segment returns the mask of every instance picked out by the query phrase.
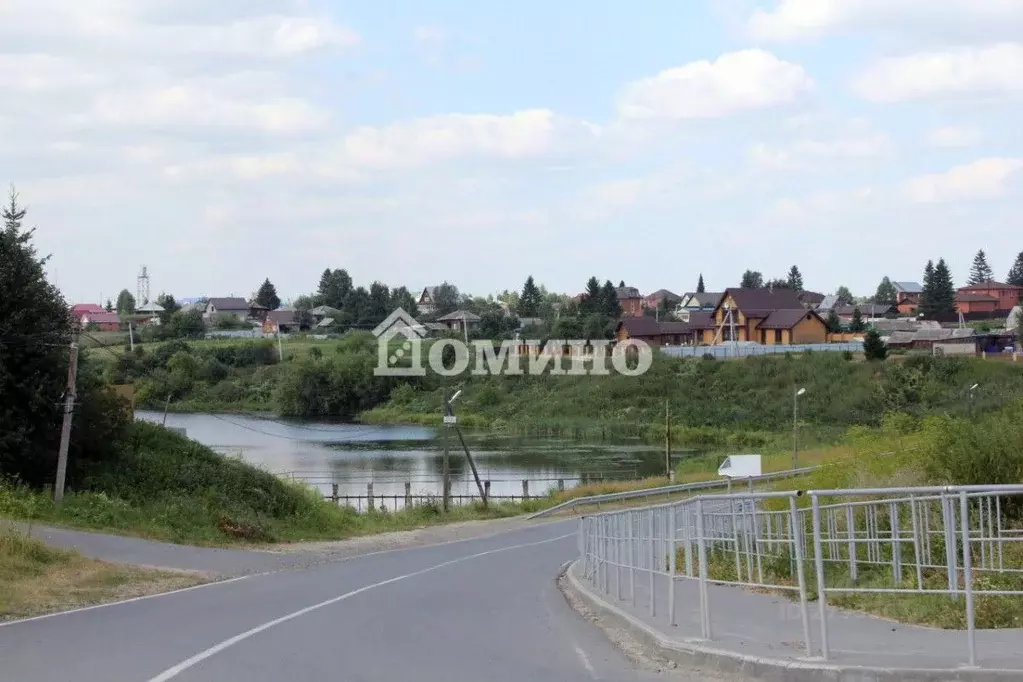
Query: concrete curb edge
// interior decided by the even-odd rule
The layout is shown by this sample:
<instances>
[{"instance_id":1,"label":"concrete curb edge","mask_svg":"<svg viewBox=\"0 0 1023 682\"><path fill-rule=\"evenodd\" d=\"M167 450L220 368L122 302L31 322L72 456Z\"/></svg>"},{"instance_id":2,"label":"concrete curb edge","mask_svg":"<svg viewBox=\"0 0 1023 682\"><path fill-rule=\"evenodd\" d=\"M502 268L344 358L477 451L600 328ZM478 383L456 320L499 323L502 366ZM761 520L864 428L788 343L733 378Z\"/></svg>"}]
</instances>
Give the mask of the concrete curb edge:
<instances>
[{"instance_id":1,"label":"concrete curb edge","mask_svg":"<svg viewBox=\"0 0 1023 682\"><path fill-rule=\"evenodd\" d=\"M674 641L643 622L597 595L577 578L574 570L578 564L577 559L564 570L565 588L603 617L625 630L645 648L657 655L680 665L695 665L729 673L736 673L765 682L1002 682L1017 681L1023 678L1023 672L1016 670L986 669L956 669L950 670L891 668L877 668L796 661L753 656L707 646L699 643Z\"/></svg>"}]
</instances>

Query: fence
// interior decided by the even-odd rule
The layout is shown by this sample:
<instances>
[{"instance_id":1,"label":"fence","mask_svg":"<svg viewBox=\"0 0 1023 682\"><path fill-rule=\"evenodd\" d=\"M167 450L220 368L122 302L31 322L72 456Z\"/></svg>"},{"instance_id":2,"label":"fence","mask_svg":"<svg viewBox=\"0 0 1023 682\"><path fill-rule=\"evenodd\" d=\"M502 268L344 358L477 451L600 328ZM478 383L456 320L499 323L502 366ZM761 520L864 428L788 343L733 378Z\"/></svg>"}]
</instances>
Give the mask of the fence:
<instances>
[{"instance_id":1,"label":"fence","mask_svg":"<svg viewBox=\"0 0 1023 682\"><path fill-rule=\"evenodd\" d=\"M670 625L676 625L676 582L691 581L697 585L701 638L712 640L714 610L708 594L709 583L784 592L798 601L806 656L814 656L809 613L812 592L816 595L819 625L818 648L825 662L830 656L827 598L858 594L943 595L961 604L965 614L965 649L970 666L976 666L976 600L981 597L1023 596L1023 530L1010 524L1023 501L1023 485L753 493L694 497L681 502L589 516L580 520L579 545L583 574L601 591L637 602L637 578L648 585L646 604L652 616L666 611ZM654 576L666 578L666 589L656 590Z\"/></svg>"},{"instance_id":2,"label":"fence","mask_svg":"<svg viewBox=\"0 0 1023 682\"><path fill-rule=\"evenodd\" d=\"M863 352L863 342L853 342L781 345L767 345L744 343L735 344L728 342L716 345L704 346L666 346L661 348L663 353L676 357L701 357L709 355L717 359L739 358L766 355L825 351L829 352L848 351L856 353Z\"/></svg>"}]
</instances>

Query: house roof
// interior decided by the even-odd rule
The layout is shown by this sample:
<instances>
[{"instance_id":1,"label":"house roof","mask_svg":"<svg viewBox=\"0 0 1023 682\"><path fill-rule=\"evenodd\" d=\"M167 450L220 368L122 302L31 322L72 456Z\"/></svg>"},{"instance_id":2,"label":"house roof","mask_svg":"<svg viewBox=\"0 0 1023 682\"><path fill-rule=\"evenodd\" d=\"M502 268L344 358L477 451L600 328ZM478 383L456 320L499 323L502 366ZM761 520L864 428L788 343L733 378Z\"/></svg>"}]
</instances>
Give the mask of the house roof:
<instances>
[{"instance_id":1,"label":"house roof","mask_svg":"<svg viewBox=\"0 0 1023 682\"><path fill-rule=\"evenodd\" d=\"M820 320L819 315L813 311L802 308L797 309L785 309L772 311L758 326L759 329L791 329L804 319L816 318Z\"/></svg>"},{"instance_id":2,"label":"house roof","mask_svg":"<svg viewBox=\"0 0 1023 682\"><path fill-rule=\"evenodd\" d=\"M961 290L955 296L955 302L988 302L997 303L1000 299L997 297L992 295L981 293L973 293Z\"/></svg>"},{"instance_id":3,"label":"house roof","mask_svg":"<svg viewBox=\"0 0 1023 682\"><path fill-rule=\"evenodd\" d=\"M879 332L914 332L924 326L940 327L940 323L933 321L919 321L911 319L883 319L883 318L871 322L871 326Z\"/></svg>"},{"instance_id":4,"label":"house roof","mask_svg":"<svg viewBox=\"0 0 1023 682\"><path fill-rule=\"evenodd\" d=\"M155 313L164 312L165 309L160 305L153 302L151 302L138 306L136 309L136 313Z\"/></svg>"},{"instance_id":5,"label":"house roof","mask_svg":"<svg viewBox=\"0 0 1023 682\"><path fill-rule=\"evenodd\" d=\"M826 311L834 309L839 304L838 296L835 294L830 294L817 304L817 310Z\"/></svg>"},{"instance_id":6,"label":"house roof","mask_svg":"<svg viewBox=\"0 0 1023 682\"><path fill-rule=\"evenodd\" d=\"M995 290L1023 291L1023 288L1015 285L989 280L989 281L959 288L957 291L962 292L971 292Z\"/></svg>"},{"instance_id":7,"label":"house roof","mask_svg":"<svg viewBox=\"0 0 1023 682\"><path fill-rule=\"evenodd\" d=\"M309 312L314 315L321 315L328 316L337 314L341 312L341 311L335 308L326 305L323 305L312 308Z\"/></svg>"},{"instance_id":8,"label":"house roof","mask_svg":"<svg viewBox=\"0 0 1023 682\"><path fill-rule=\"evenodd\" d=\"M223 297L221 298L210 298L208 302L211 305L218 311L247 311L249 306L245 299L238 297Z\"/></svg>"},{"instance_id":9,"label":"house roof","mask_svg":"<svg viewBox=\"0 0 1023 682\"><path fill-rule=\"evenodd\" d=\"M800 299L804 304L819 305L826 297L824 294L810 291L802 291L798 293Z\"/></svg>"},{"instance_id":10,"label":"house roof","mask_svg":"<svg viewBox=\"0 0 1023 682\"><path fill-rule=\"evenodd\" d=\"M888 337L887 344L907 344L918 341L929 341L933 342L950 341L965 341L973 339L975 335L975 330L971 328L944 328L924 327L913 332L901 331L894 332Z\"/></svg>"},{"instance_id":11,"label":"house roof","mask_svg":"<svg viewBox=\"0 0 1023 682\"><path fill-rule=\"evenodd\" d=\"M625 287L620 287L616 288L618 299L632 299L641 298L641 295L638 289L634 287L627 286Z\"/></svg>"},{"instance_id":12,"label":"house roof","mask_svg":"<svg viewBox=\"0 0 1023 682\"><path fill-rule=\"evenodd\" d=\"M98 312L87 312L82 315L86 323L103 324L119 323L120 319L118 313L114 312L107 312L102 310Z\"/></svg>"},{"instance_id":13,"label":"house roof","mask_svg":"<svg viewBox=\"0 0 1023 682\"><path fill-rule=\"evenodd\" d=\"M81 304L76 304L72 307L72 311L76 316L80 316L86 313L97 313L106 312L104 308L97 304L83 303Z\"/></svg>"},{"instance_id":14,"label":"house roof","mask_svg":"<svg viewBox=\"0 0 1023 682\"><path fill-rule=\"evenodd\" d=\"M740 311L748 317L766 317L775 310L805 310L802 302L797 291L785 288L768 288L758 289L728 288L722 295L715 308L716 309L721 307L726 297L731 296Z\"/></svg>"},{"instance_id":15,"label":"house roof","mask_svg":"<svg viewBox=\"0 0 1023 682\"><path fill-rule=\"evenodd\" d=\"M652 317L645 316L641 317L630 317L622 319L618 324L616 329L624 328L630 337L637 338L690 333L702 329L713 328L711 313L703 311L690 311L689 316L689 321L677 320L659 321Z\"/></svg>"},{"instance_id":16,"label":"house roof","mask_svg":"<svg viewBox=\"0 0 1023 682\"><path fill-rule=\"evenodd\" d=\"M684 317L678 321L680 321L687 325L691 329L695 330L706 329L711 329L717 326L713 318L713 314L709 311L693 310L681 312Z\"/></svg>"},{"instance_id":17,"label":"house roof","mask_svg":"<svg viewBox=\"0 0 1023 682\"><path fill-rule=\"evenodd\" d=\"M670 299L679 300L681 297L667 289L660 289L644 297L648 300L653 300Z\"/></svg>"},{"instance_id":18,"label":"house roof","mask_svg":"<svg viewBox=\"0 0 1023 682\"><path fill-rule=\"evenodd\" d=\"M453 312L438 318L437 319L438 322L453 321L458 321L475 322L481 319L479 316L471 312L462 310L457 310Z\"/></svg>"},{"instance_id":19,"label":"house roof","mask_svg":"<svg viewBox=\"0 0 1023 682\"><path fill-rule=\"evenodd\" d=\"M262 305L255 300L248 301L247 307L248 309L257 310L270 310L267 306Z\"/></svg>"},{"instance_id":20,"label":"house roof","mask_svg":"<svg viewBox=\"0 0 1023 682\"><path fill-rule=\"evenodd\" d=\"M887 314L892 311L892 306L882 304L866 303L861 304L837 306L834 310L838 316L852 316L858 307L862 316L873 317L882 316Z\"/></svg>"},{"instance_id":21,"label":"house roof","mask_svg":"<svg viewBox=\"0 0 1023 682\"><path fill-rule=\"evenodd\" d=\"M279 325L291 325L295 324L295 311L290 309L284 309L280 309L269 311L266 319L272 323Z\"/></svg>"},{"instance_id":22,"label":"house roof","mask_svg":"<svg viewBox=\"0 0 1023 682\"><path fill-rule=\"evenodd\" d=\"M897 292L906 293L922 293L923 289L919 283L912 281L904 281L898 282L892 282Z\"/></svg>"},{"instance_id":23,"label":"house roof","mask_svg":"<svg viewBox=\"0 0 1023 682\"><path fill-rule=\"evenodd\" d=\"M330 317L325 317L315 326L319 328L323 326L323 328L332 326L335 324L335 320Z\"/></svg>"}]
</instances>

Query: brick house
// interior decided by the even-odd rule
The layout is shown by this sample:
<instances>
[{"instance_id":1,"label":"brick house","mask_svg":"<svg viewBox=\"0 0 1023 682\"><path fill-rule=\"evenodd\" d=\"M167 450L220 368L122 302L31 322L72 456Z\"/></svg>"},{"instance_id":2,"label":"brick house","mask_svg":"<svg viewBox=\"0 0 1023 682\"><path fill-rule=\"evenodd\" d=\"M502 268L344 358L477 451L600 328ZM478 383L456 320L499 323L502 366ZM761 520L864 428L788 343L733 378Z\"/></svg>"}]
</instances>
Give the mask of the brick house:
<instances>
[{"instance_id":1,"label":"brick house","mask_svg":"<svg viewBox=\"0 0 1023 682\"><path fill-rule=\"evenodd\" d=\"M107 312L101 309L98 313L91 311L83 313L79 318L82 328L88 328L92 326L101 331L116 331L120 330L120 318L117 312Z\"/></svg>"},{"instance_id":2,"label":"brick house","mask_svg":"<svg viewBox=\"0 0 1023 682\"><path fill-rule=\"evenodd\" d=\"M622 311L622 317L638 317L643 316L644 306L644 300L636 287L617 287L617 295Z\"/></svg>"},{"instance_id":3,"label":"brick house","mask_svg":"<svg viewBox=\"0 0 1023 682\"><path fill-rule=\"evenodd\" d=\"M1023 294L1023 287L992 281L959 288L955 300L958 311L963 313L980 312L1003 312L1007 314L1013 307L1019 304L1021 294Z\"/></svg>"},{"instance_id":4,"label":"brick house","mask_svg":"<svg viewBox=\"0 0 1023 682\"><path fill-rule=\"evenodd\" d=\"M920 297L923 291L922 287L919 283L910 281L905 281L901 282L892 282L896 292L896 307L901 314L906 315L910 315L915 314L920 302Z\"/></svg>"},{"instance_id":5,"label":"brick house","mask_svg":"<svg viewBox=\"0 0 1023 682\"><path fill-rule=\"evenodd\" d=\"M732 288L726 290L713 312L712 317L716 327L712 343L719 343L732 341L755 342L767 345L781 344L824 343L829 339L825 322L815 311L807 309L799 297L799 292L789 289L754 289Z\"/></svg>"},{"instance_id":6,"label":"brick house","mask_svg":"<svg viewBox=\"0 0 1023 682\"><path fill-rule=\"evenodd\" d=\"M676 308L683 298L667 289L660 289L644 297L644 305L649 309L658 309L663 305L670 310Z\"/></svg>"}]
</instances>

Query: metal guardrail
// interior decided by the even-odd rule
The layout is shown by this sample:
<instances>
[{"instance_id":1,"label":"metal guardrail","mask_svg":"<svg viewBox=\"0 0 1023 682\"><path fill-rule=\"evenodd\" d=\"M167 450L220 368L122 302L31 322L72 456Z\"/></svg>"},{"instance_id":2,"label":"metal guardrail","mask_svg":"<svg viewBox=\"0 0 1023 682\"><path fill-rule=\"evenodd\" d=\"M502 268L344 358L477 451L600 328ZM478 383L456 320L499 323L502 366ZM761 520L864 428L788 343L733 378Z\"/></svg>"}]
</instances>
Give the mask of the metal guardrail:
<instances>
[{"instance_id":1,"label":"metal guardrail","mask_svg":"<svg viewBox=\"0 0 1023 682\"><path fill-rule=\"evenodd\" d=\"M1023 542L1023 528L1013 527L1007 511L1023 503L1023 485L975 486L771 492L700 496L673 503L586 516L579 520L579 549L584 575L596 588L637 605L637 595L644 591L651 616L666 612L671 625L676 625L676 582L689 580L698 583L701 637L712 640L714 610L708 594L708 584L730 585L786 592L798 600L806 656L814 657L809 614L810 591L817 593L820 657L829 661L828 596L851 594L944 595L964 607L969 666L976 666L976 600L980 597L1023 596L1023 552L1012 544ZM667 589L655 590L655 575L667 579Z\"/></svg>"},{"instance_id":2,"label":"metal guardrail","mask_svg":"<svg viewBox=\"0 0 1023 682\"><path fill-rule=\"evenodd\" d=\"M711 481L664 486L655 488L648 488L631 491L586 496L575 498L530 515L529 519L543 518L578 506L624 501L651 497L729 488L733 483L728 480L713 480ZM755 485L762 482L796 477L810 473L820 468L820 466L807 467L764 474L760 476L742 479L737 479L736 483L751 483Z\"/></svg>"}]
</instances>

